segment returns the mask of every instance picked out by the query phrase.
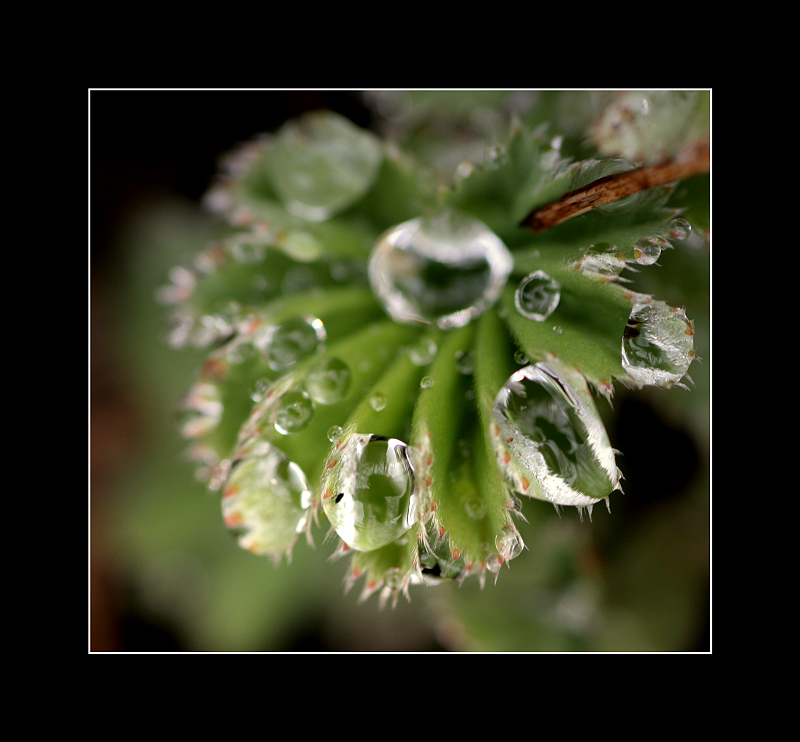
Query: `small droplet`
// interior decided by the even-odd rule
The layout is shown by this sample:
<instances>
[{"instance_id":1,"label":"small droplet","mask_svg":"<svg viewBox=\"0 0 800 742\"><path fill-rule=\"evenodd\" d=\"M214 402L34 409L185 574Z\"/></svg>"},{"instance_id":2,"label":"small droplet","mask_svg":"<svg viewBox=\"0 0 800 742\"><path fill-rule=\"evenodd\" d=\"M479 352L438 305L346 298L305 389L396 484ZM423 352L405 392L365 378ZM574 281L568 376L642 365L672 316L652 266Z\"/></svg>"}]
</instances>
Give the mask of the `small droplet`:
<instances>
[{"instance_id":1,"label":"small droplet","mask_svg":"<svg viewBox=\"0 0 800 742\"><path fill-rule=\"evenodd\" d=\"M275 412L274 427L280 434L287 435L296 433L306 428L310 423L313 417L315 409L313 401L305 391L299 390L292 390L282 395Z\"/></svg>"},{"instance_id":2,"label":"small droplet","mask_svg":"<svg viewBox=\"0 0 800 742\"><path fill-rule=\"evenodd\" d=\"M402 587L404 579L404 574L402 570L398 568L391 568L384 574L383 579L384 585L391 590L397 590Z\"/></svg>"},{"instance_id":3,"label":"small droplet","mask_svg":"<svg viewBox=\"0 0 800 742\"><path fill-rule=\"evenodd\" d=\"M513 525L508 524L503 527L496 537L495 544L498 554L506 561L513 559L520 554L524 547L524 544L520 535Z\"/></svg>"},{"instance_id":4,"label":"small droplet","mask_svg":"<svg viewBox=\"0 0 800 742\"><path fill-rule=\"evenodd\" d=\"M260 402L264 399L266 394L270 387L271 383L270 379L261 379L255 383L250 395L251 399L255 402Z\"/></svg>"},{"instance_id":5,"label":"small droplet","mask_svg":"<svg viewBox=\"0 0 800 742\"><path fill-rule=\"evenodd\" d=\"M387 401L385 395L379 392L376 392L371 396L370 401L370 405L374 411L379 411L383 410L386 406Z\"/></svg>"},{"instance_id":6,"label":"small droplet","mask_svg":"<svg viewBox=\"0 0 800 742\"><path fill-rule=\"evenodd\" d=\"M530 274L522 280L515 292L515 304L518 310L523 316L536 321L545 321L558 306L561 296L561 286L544 271L539 270Z\"/></svg>"},{"instance_id":7,"label":"small droplet","mask_svg":"<svg viewBox=\"0 0 800 742\"><path fill-rule=\"evenodd\" d=\"M527 356L521 349L517 349L514 354L514 359L517 364L522 365L526 365L530 362Z\"/></svg>"},{"instance_id":8,"label":"small droplet","mask_svg":"<svg viewBox=\"0 0 800 742\"><path fill-rule=\"evenodd\" d=\"M563 329L559 326L555 326L552 328L554 333L559 335L563 333Z\"/></svg>"},{"instance_id":9,"label":"small droplet","mask_svg":"<svg viewBox=\"0 0 800 742\"><path fill-rule=\"evenodd\" d=\"M689 221L684 218L679 217L672 220L669 225L669 234L671 238L678 240L687 240L691 234L692 230L692 227Z\"/></svg>"},{"instance_id":10,"label":"small droplet","mask_svg":"<svg viewBox=\"0 0 800 742\"><path fill-rule=\"evenodd\" d=\"M341 449L337 449L329 462L323 485L323 492L336 493L336 496L323 497L323 508L335 531L348 546L359 551L371 551L387 544L402 536L416 521L417 505L414 475L410 460L409 446L397 439L365 434L352 434Z\"/></svg>"},{"instance_id":11,"label":"small droplet","mask_svg":"<svg viewBox=\"0 0 800 742\"><path fill-rule=\"evenodd\" d=\"M606 431L584 378L578 371L554 359L528 366L515 372L497 394L492 415L495 433L492 437L499 465L509 483L516 492L560 505L585 506L605 497L618 486L619 474Z\"/></svg>"},{"instance_id":12,"label":"small droplet","mask_svg":"<svg viewBox=\"0 0 800 742\"><path fill-rule=\"evenodd\" d=\"M476 497L467 501L464 506L468 516L475 520L479 520L485 517L487 513L487 507L485 502L480 498Z\"/></svg>"},{"instance_id":13,"label":"small droplet","mask_svg":"<svg viewBox=\"0 0 800 742\"><path fill-rule=\"evenodd\" d=\"M421 379L420 383L420 387L426 389L432 387L436 381L432 378L434 377L426 376Z\"/></svg>"},{"instance_id":14,"label":"small droplet","mask_svg":"<svg viewBox=\"0 0 800 742\"><path fill-rule=\"evenodd\" d=\"M333 357L326 359L316 366L305 378L305 388L312 399L319 404L331 405L339 402L345 397L349 390L352 377L350 369L345 362L338 358Z\"/></svg>"},{"instance_id":15,"label":"small droplet","mask_svg":"<svg viewBox=\"0 0 800 742\"><path fill-rule=\"evenodd\" d=\"M442 328L453 328L465 325L495 303L513 267L513 258L503 242L483 222L449 209L434 217L422 217L405 222L385 232L372 252L369 267L369 277L374 292L390 316L400 323L435 323Z\"/></svg>"},{"instance_id":16,"label":"small droplet","mask_svg":"<svg viewBox=\"0 0 800 742\"><path fill-rule=\"evenodd\" d=\"M323 349L326 336L324 325L320 319L304 315L288 320L280 325L267 327L260 331L254 339L254 344L261 349L262 354L272 370L277 371L284 371Z\"/></svg>"},{"instance_id":17,"label":"small droplet","mask_svg":"<svg viewBox=\"0 0 800 742\"><path fill-rule=\"evenodd\" d=\"M329 427L327 433L327 437L329 441L333 443L340 438L343 432L343 427L336 425Z\"/></svg>"},{"instance_id":18,"label":"small droplet","mask_svg":"<svg viewBox=\"0 0 800 742\"><path fill-rule=\"evenodd\" d=\"M222 509L225 522L237 537L239 544L252 552L278 558L290 550L298 535L306 529L308 523L311 492L305 474L297 464L289 460L283 452L265 441L259 441L253 444L232 464L223 488Z\"/></svg>"},{"instance_id":19,"label":"small droplet","mask_svg":"<svg viewBox=\"0 0 800 742\"><path fill-rule=\"evenodd\" d=\"M469 375L474 373L474 351L465 351L461 350L456 353L456 367L460 374Z\"/></svg>"},{"instance_id":20,"label":"small droplet","mask_svg":"<svg viewBox=\"0 0 800 742\"><path fill-rule=\"evenodd\" d=\"M423 338L409 349L409 355L413 363L418 366L424 366L429 364L435 359L438 348L436 344L431 338Z\"/></svg>"},{"instance_id":21,"label":"small droplet","mask_svg":"<svg viewBox=\"0 0 800 742\"><path fill-rule=\"evenodd\" d=\"M622 365L628 375L639 385L670 386L684 377L694 357L693 344L693 325L681 310L675 310L663 302L643 296L633 307L622 338Z\"/></svg>"}]
</instances>

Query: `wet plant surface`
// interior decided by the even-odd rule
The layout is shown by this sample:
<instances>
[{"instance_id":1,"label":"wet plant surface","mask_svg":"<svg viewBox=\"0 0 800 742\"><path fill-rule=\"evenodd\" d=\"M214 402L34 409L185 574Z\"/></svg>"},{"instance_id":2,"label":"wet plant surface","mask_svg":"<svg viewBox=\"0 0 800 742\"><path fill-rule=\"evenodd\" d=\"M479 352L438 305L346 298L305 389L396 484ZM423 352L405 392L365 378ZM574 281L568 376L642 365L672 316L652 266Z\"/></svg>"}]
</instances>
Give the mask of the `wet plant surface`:
<instances>
[{"instance_id":1,"label":"wet plant surface","mask_svg":"<svg viewBox=\"0 0 800 742\"><path fill-rule=\"evenodd\" d=\"M489 143L482 158L446 172L425 159L410 137L405 150L331 112L314 112L232 152L203 201L228 227L171 272L157 299L170 308L169 346L204 354L196 379L179 405L180 425L198 476L220 500L223 522L243 549L278 562L325 538L347 562L346 585L359 585L362 600L377 592L383 605L445 583L496 590L536 552L552 559L564 537L564 588L586 620L567 627L566 649L613 649L592 617L616 588L598 573L587 582L577 563L589 542L559 534L565 512L575 508L588 529L599 502L613 516L627 478L607 408L620 384L628 396L645 387L686 394L695 353L695 324L685 310L651 294L637 272L657 270L667 254L704 244L702 229L690 223L676 198L676 184L654 187L534 234L519 225L526 213L590 182L635 168L621 157L576 159L562 137L547 128L510 119L499 142ZM695 139L663 143L661 158ZM460 615L474 627L482 621L468 607ZM651 151L644 123L638 144Z\"/></svg>"}]
</instances>

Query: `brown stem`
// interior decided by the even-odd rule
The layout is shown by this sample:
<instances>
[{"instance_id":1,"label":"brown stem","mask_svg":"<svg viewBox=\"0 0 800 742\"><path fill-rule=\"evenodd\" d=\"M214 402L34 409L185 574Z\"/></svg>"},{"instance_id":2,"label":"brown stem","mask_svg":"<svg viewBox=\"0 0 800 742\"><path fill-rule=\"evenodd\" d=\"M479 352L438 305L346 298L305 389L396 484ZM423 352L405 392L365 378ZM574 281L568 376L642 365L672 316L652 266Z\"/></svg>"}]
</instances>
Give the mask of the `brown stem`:
<instances>
[{"instance_id":1,"label":"brown stem","mask_svg":"<svg viewBox=\"0 0 800 742\"><path fill-rule=\"evenodd\" d=\"M558 200L531 212L520 224L535 233L541 232L566 220L594 209L600 206L614 202L643 190L681 180L710 170L710 149L707 143L698 147L689 158L683 157L670 160L656 165L644 166L633 170L604 177L564 195Z\"/></svg>"}]
</instances>

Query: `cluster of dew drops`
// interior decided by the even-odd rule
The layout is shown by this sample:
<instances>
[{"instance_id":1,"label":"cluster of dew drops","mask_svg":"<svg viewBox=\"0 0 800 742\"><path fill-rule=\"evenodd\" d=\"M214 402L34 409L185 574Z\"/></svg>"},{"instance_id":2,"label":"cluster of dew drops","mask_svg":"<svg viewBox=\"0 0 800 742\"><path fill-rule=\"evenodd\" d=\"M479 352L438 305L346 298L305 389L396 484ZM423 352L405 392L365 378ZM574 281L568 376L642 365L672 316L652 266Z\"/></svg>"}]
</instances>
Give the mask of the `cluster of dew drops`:
<instances>
[{"instance_id":1,"label":"cluster of dew drops","mask_svg":"<svg viewBox=\"0 0 800 742\"><path fill-rule=\"evenodd\" d=\"M309 531L314 499L306 474L274 444L255 439L264 419L282 436L293 436L308 428L318 405L334 405L344 398L350 389L352 373L346 360L326 356L298 381L291 369L324 349L327 337L324 323L314 316L301 315L276 325L263 325L241 316L232 318L235 340L226 347L229 355L252 348L280 378L257 384L251 395L255 407L242 429L233 463L218 461L198 443L198 460L208 459L211 483L223 489L223 514L245 549L272 556L290 552L297 535ZM564 505L590 508L618 487L619 475L605 431L583 382L554 362L531 364L520 354L516 360L524 365L498 390L492 413L492 430L498 464L512 492ZM400 323L426 323L445 330L465 326L497 301L513 270L513 258L503 243L487 226L468 215L450 209L436 216L414 219L387 230L378 240L368 263L370 288L388 315ZM323 488L322 508L346 549L370 552L402 537L420 519L414 460L408 443L380 435L382 431L348 431L334 424L327 435L337 454L337 464ZM649 298L634 304L621 344L623 368L637 381L670 385L683 378L694 354L686 334L668 329L676 319L674 310ZM516 310L530 322L547 323L561 302L561 285L541 269L521 278L514 295ZM223 414L221 398L212 381L197 382L183 402L183 434L198 441L216 427ZM436 538L422 538L418 573L462 578L466 570L449 545L439 554ZM519 554L524 545L511 522L500 531L483 567L492 571ZM654 264L669 244L663 237L642 240L634 247L634 261L642 266ZM437 353L436 345L428 341L409 350L416 365L425 366ZM191 290L191 275L174 273L171 289L175 303ZM614 255L596 254L584 269L614 272ZM678 217L670 224L670 236L678 241L691 239L691 225ZM376 394L368 401L375 412L385 407L386 398ZM201 319L200 325L214 329L221 321L218 317ZM406 578L389 572L384 581L390 587ZM424 389L434 384L432 376L423 376L420 386ZM470 372L468 354L458 361Z\"/></svg>"}]
</instances>

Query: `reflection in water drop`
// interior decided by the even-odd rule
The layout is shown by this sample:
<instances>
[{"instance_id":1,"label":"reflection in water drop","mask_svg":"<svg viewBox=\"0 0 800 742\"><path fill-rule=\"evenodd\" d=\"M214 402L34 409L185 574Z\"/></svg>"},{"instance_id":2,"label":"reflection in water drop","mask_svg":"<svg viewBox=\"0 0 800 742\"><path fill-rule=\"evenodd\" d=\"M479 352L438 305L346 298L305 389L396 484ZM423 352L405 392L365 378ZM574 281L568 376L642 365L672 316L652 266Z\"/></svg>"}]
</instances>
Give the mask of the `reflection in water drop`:
<instances>
[{"instance_id":1,"label":"reflection in water drop","mask_svg":"<svg viewBox=\"0 0 800 742\"><path fill-rule=\"evenodd\" d=\"M662 302L643 295L632 310L622 338L622 365L629 377L639 385L671 386L683 379L694 357L693 342L694 326L682 310L675 309Z\"/></svg>"},{"instance_id":2,"label":"reflection in water drop","mask_svg":"<svg viewBox=\"0 0 800 742\"><path fill-rule=\"evenodd\" d=\"M281 396L275 411L274 426L279 433L286 435L296 433L306 428L310 423L313 417L315 409L314 402L304 390L291 390Z\"/></svg>"},{"instance_id":3,"label":"reflection in water drop","mask_svg":"<svg viewBox=\"0 0 800 742\"><path fill-rule=\"evenodd\" d=\"M268 365L275 371L283 371L323 349L326 336L324 325L320 319L305 315L296 317L276 326L270 326L260 331L254 339L254 344L259 347Z\"/></svg>"},{"instance_id":4,"label":"reflection in water drop","mask_svg":"<svg viewBox=\"0 0 800 742\"><path fill-rule=\"evenodd\" d=\"M409 447L400 440L367 434L352 434L344 441L340 440L329 459L323 484L323 508L335 531L350 548L361 551L371 551L387 544L404 534L415 523L417 508L414 476L409 456Z\"/></svg>"},{"instance_id":5,"label":"reflection in water drop","mask_svg":"<svg viewBox=\"0 0 800 742\"><path fill-rule=\"evenodd\" d=\"M386 396L378 391L371 396L370 401L370 405L374 411L379 411L383 410L386 406Z\"/></svg>"},{"instance_id":6,"label":"reflection in water drop","mask_svg":"<svg viewBox=\"0 0 800 742\"><path fill-rule=\"evenodd\" d=\"M549 501L556 505L586 506L606 497L618 486L619 474L605 429L583 376L553 359L547 362L528 366L514 373L498 393L493 410L492 438L500 467L513 489L522 494Z\"/></svg>"},{"instance_id":7,"label":"reflection in water drop","mask_svg":"<svg viewBox=\"0 0 800 742\"><path fill-rule=\"evenodd\" d=\"M328 405L336 404L344 398L349 390L352 376L350 369L341 359L335 357L326 359L316 366L305 378L305 388L313 400L318 403Z\"/></svg>"},{"instance_id":8,"label":"reflection in water drop","mask_svg":"<svg viewBox=\"0 0 800 742\"><path fill-rule=\"evenodd\" d=\"M636 242L633 248L635 262L641 265L653 265L659 258L662 251L663 244L660 238L644 238Z\"/></svg>"},{"instance_id":9,"label":"reflection in water drop","mask_svg":"<svg viewBox=\"0 0 800 742\"><path fill-rule=\"evenodd\" d=\"M282 554L290 551L298 535L309 527L311 492L304 472L281 451L267 441L257 441L249 446L240 458L233 463L223 489L222 510L225 522L232 530L243 548L278 559Z\"/></svg>"},{"instance_id":10,"label":"reflection in water drop","mask_svg":"<svg viewBox=\"0 0 800 742\"><path fill-rule=\"evenodd\" d=\"M679 217L672 220L669 225L669 233L671 238L678 240L687 240L690 236L692 231L692 227L689 221L684 218Z\"/></svg>"},{"instance_id":11,"label":"reflection in water drop","mask_svg":"<svg viewBox=\"0 0 800 742\"><path fill-rule=\"evenodd\" d=\"M515 303L518 310L523 316L536 321L543 321L549 317L558 305L561 297L561 286L543 271L539 270L530 274L521 281L515 293Z\"/></svg>"},{"instance_id":12,"label":"reflection in water drop","mask_svg":"<svg viewBox=\"0 0 800 742\"><path fill-rule=\"evenodd\" d=\"M409 355L413 363L418 366L424 366L429 364L435 359L438 348L436 344L431 338L423 338L409 348Z\"/></svg>"},{"instance_id":13,"label":"reflection in water drop","mask_svg":"<svg viewBox=\"0 0 800 742\"><path fill-rule=\"evenodd\" d=\"M485 225L471 217L448 209L435 217L413 219L389 230L382 236L372 253L369 266L370 281L374 292L387 311L396 321L404 323L436 323L443 328L459 327L468 323L496 301L513 266L513 258L501 240Z\"/></svg>"},{"instance_id":14,"label":"reflection in water drop","mask_svg":"<svg viewBox=\"0 0 800 742\"><path fill-rule=\"evenodd\" d=\"M506 524L497 535L495 539L495 544L498 554L506 561L513 559L520 554L524 547L524 544L520 535L516 528L510 524Z\"/></svg>"}]
</instances>

